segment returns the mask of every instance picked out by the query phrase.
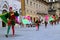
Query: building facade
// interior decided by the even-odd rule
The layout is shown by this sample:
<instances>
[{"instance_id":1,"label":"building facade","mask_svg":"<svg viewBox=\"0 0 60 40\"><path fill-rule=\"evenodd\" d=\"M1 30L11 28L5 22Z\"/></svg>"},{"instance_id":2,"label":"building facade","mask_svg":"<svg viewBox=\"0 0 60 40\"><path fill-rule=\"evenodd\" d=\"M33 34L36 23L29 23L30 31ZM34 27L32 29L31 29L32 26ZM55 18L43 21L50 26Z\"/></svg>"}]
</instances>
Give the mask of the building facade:
<instances>
[{"instance_id":1,"label":"building facade","mask_svg":"<svg viewBox=\"0 0 60 40\"><path fill-rule=\"evenodd\" d=\"M48 14L48 4L42 1L36 0L25 0L25 13L27 16L31 16L33 20L39 18L41 14Z\"/></svg>"},{"instance_id":2,"label":"building facade","mask_svg":"<svg viewBox=\"0 0 60 40\"><path fill-rule=\"evenodd\" d=\"M54 0L49 2L50 7L49 8L51 9L49 9L51 13L49 14L55 14L59 16L60 12L60 1L58 0Z\"/></svg>"}]
</instances>

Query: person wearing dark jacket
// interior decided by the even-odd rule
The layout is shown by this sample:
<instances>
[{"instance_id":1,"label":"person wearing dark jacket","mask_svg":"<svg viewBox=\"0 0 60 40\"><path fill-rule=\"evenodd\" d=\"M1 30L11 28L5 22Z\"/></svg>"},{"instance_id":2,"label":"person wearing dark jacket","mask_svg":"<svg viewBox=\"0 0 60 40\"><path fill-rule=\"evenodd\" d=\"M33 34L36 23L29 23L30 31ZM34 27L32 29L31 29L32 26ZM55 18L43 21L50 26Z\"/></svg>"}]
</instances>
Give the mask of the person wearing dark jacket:
<instances>
[{"instance_id":1,"label":"person wearing dark jacket","mask_svg":"<svg viewBox=\"0 0 60 40\"><path fill-rule=\"evenodd\" d=\"M39 30L39 26L40 20L36 20L35 25L36 23L36 30Z\"/></svg>"}]
</instances>

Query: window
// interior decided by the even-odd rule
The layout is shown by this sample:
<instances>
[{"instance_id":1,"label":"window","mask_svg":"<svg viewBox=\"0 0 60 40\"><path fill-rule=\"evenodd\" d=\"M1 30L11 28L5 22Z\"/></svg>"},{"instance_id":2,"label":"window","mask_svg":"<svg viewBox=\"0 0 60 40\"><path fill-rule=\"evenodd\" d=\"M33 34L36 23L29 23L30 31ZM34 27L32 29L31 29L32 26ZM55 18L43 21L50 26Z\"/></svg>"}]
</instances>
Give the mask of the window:
<instances>
[{"instance_id":1,"label":"window","mask_svg":"<svg viewBox=\"0 0 60 40\"><path fill-rule=\"evenodd\" d=\"M27 4L28 4L28 0L27 0Z\"/></svg>"},{"instance_id":2,"label":"window","mask_svg":"<svg viewBox=\"0 0 60 40\"><path fill-rule=\"evenodd\" d=\"M35 15L35 12L34 13Z\"/></svg>"},{"instance_id":3,"label":"window","mask_svg":"<svg viewBox=\"0 0 60 40\"><path fill-rule=\"evenodd\" d=\"M33 0L33 1L34 1L35 0Z\"/></svg>"},{"instance_id":4,"label":"window","mask_svg":"<svg viewBox=\"0 0 60 40\"><path fill-rule=\"evenodd\" d=\"M29 10L26 11L29 12Z\"/></svg>"},{"instance_id":5,"label":"window","mask_svg":"<svg viewBox=\"0 0 60 40\"><path fill-rule=\"evenodd\" d=\"M36 4L36 8L38 8L38 4Z\"/></svg>"},{"instance_id":6,"label":"window","mask_svg":"<svg viewBox=\"0 0 60 40\"><path fill-rule=\"evenodd\" d=\"M39 6L40 8L40 5Z\"/></svg>"},{"instance_id":7,"label":"window","mask_svg":"<svg viewBox=\"0 0 60 40\"><path fill-rule=\"evenodd\" d=\"M4 8L8 9L7 5L5 3L3 7Z\"/></svg>"},{"instance_id":8,"label":"window","mask_svg":"<svg viewBox=\"0 0 60 40\"><path fill-rule=\"evenodd\" d=\"M32 6L32 2L30 2L31 7Z\"/></svg>"},{"instance_id":9,"label":"window","mask_svg":"<svg viewBox=\"0 0 60 40\"><path fill-rule=\"evenodd\" d=\"M50 2L53 2L53 0L50 0Z\"/></svg>"},{"instance_id":10,"label":"window","mask_svg":"<svg viewBox=\"0 0 60 40\"><path fill-rule=\"evenodd\" d=\"M31 12L32 14L32 11Z\"/></svg>"},{"instance_id":11,"label":"window","mask_svg":"<svg viewBox=\"0 0 60 40\"><path fill-rule=\"evenodd\" d=\"M49 2L55 2L55 0L49 0Z\"/></svg>"},{"instance_id":12,"label":"window","mask_svg":"<svg viewBox=\"0 0 60 40\"><path fill-rule=\"evenodd\" d=\"M33 5L35 6L35 2Z\"/></svg>"},{"instance_id":13,"label":"window","mask_svg":"<svg viewBox=\"0 0 60 40\"><path fill-rule=\"evenodd\" d=\"M52 1L55 2L55 0Z\"/></svg>"}]
</instances>

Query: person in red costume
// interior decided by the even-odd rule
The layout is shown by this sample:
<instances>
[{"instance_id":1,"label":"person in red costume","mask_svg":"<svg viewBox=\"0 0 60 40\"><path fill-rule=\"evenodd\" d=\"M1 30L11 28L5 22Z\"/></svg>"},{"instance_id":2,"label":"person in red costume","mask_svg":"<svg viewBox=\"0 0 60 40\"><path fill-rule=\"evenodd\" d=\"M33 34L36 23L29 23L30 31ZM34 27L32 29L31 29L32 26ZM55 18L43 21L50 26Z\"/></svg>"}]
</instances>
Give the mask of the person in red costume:
<instances>
[{"instance_id":1,"label":"person in red costume","mask_svg":"<svg viewBox=\"0 0 60 40\"><path fill-rule=\"evenodd\" d=\"M8 20L8 25L7 34L4 36L8 37L9 32L12 25L12 31L13 35L12 35L13 37L15 33L14 29L15 23L21 24L20 23L16 21L16 16L13 11L11 6L9 9L10 12L8 14L8 18L7 16Z\"/></svg>"},{"instance_id":2,"label":"person in red costume","mask_svg":"<svg viewBox=\"0 0 60 40\"><path fill-rule=\"evenodd\" d=\"M54 19L53 23L56 25L56 15L55 14L52 16Z\"/></svg>"}]
</instances>

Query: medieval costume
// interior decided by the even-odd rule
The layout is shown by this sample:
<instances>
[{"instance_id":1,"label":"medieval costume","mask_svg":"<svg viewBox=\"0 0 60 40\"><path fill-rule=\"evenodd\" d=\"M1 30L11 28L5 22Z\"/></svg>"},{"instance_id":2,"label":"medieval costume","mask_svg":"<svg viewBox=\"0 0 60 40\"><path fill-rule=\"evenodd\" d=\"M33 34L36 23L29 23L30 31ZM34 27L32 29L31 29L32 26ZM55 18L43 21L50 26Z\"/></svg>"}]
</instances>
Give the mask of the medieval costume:
<instances>
[{"instance_id":1,"label":"medieval costume","mask_svg":"<svg viewBox=\"0 0 60 40\"><path fill-rule=\"evenodd\" d=\"M14 29L15 23L21 24L16 20L16 17L20 16L18 15L19 14L15 12L15 14L12 10L12 7L9 8L10 12L5 15L5 16L8 20L8 27L6 36L7 38L10 30L11 25L12 27L13 37L15 32Z\"/></svg>"}]
</instances>

